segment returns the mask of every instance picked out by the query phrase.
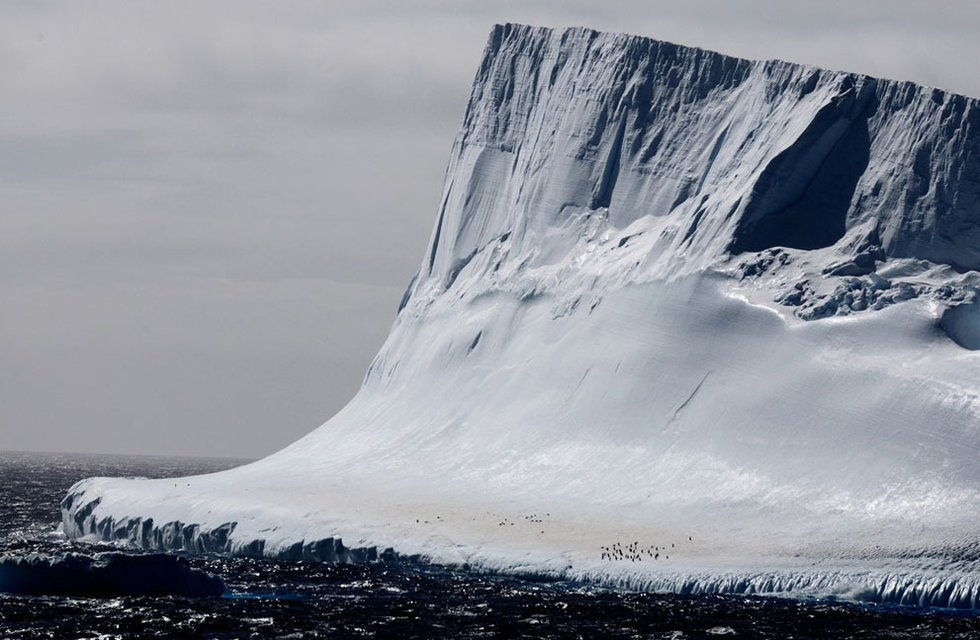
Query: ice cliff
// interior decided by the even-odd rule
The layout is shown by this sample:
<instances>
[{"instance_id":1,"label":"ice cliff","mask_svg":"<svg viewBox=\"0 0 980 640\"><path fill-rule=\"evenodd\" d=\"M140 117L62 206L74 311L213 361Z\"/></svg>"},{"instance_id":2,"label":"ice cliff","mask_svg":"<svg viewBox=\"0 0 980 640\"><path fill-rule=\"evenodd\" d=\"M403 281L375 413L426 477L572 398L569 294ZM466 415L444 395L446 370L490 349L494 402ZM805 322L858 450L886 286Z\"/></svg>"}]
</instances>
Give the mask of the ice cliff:
<instances>
[{"instance_id":1,"label":"ice cliff","mask_svg":"<svg viewBox=\"0 0 980 640\"><path fill-rule=\"evenodd\" d=\"M388 338L351 403L326 424L285 450L244 468L180 480L88 479L73 487L62 505L67 535L122 540L150 548L208 550L342 561L405 557L485 569L540 574L683 592L786 593L937 605L980 607L980 273L980 107L977 100L915 85L777 61L755 62L633 36L508 25L493 28L453 150L432 238Z\"/></svg>"},{"instance_id":2,"label":"ice cliff","mask_svg":"<svg viewBox=\"0 0 980 640\"><path fill-rule=\"evenodd\" d=\"M980 267L980 112L976 100L922 87L782 62L753 62L633 36L604 34L586 30L548 31L510 25L493 30L452 155L439 216L415 291L438 295L476 258L483 258L471 270L533 276L535 267L565 263L576 271L607 265L598 288L713 269L732 255L781 248L812 250L834 246L844 258L918 258L964 271ZM611 239L585 265L573 248L591 235ZM628 257L637 265L612 257L629 244L642 245ZM567 276L555 282L555 289L568 290ZM498 288L504 277L484 274Z\"/></svg>"}]
</instances>

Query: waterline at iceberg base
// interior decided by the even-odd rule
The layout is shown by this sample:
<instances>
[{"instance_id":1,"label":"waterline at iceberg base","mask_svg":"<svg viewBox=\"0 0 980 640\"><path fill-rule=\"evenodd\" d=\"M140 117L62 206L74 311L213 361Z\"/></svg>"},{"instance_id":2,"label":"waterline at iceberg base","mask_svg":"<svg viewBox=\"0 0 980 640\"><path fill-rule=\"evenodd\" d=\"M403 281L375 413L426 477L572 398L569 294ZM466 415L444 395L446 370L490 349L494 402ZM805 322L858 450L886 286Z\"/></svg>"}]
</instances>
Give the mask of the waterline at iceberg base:
<instances>
[{"instance_id":1,"label":"waterline at iceberg base","mask_svg":"<svg viewBox=\"0 0 980 640\"><path fill-rule=\"evenodd\" d=\"M175 480L96 478L76 483L63 502L63 525L69 537L127 541L138 546L349 562L411 559L482 570L590 581L649 590L773 594L980 608L980 273L980 109L976 100L908 84L780 62L753 62L627 35L506 25L493 28L454 147L433 237L386 341L352 402L326 424L281 452L236 470Z\"/></svg>"}]
</instances>

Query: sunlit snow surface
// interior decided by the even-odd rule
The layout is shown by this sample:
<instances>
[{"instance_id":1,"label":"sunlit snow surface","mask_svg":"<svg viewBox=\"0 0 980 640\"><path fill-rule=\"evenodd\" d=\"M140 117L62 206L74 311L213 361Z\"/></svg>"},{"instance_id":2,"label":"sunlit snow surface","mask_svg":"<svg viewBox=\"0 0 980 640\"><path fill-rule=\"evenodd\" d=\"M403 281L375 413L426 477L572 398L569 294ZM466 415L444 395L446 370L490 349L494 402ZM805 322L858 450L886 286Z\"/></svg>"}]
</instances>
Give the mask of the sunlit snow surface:
<instances>
[{"instance_id":1,"label":"sunlit snow surface","mask_svg":"<svg viewBox=\"0 0 980 640\"><path fill-rule=\"evenodd\" d=\"M576 578L646 589L685 592L782 593L958 607L980 607L980 319L980 121L977 101L916 86L778 62L750 62L630 36L506 26L493 29L454 148L433 239L387 341L351 403L320 429L270 458L219 474L165 481L93 479L75 485L62 506L69 536L128 540L141 546L367 562L401 555L480 569Z\"/></svg>"},{"instance_id":2,"label":"sunlit snow surface","mask_svg":"<svg viewBox=\"0 0 980 640\"><path fill-rule=\"evenodd\" d=\"M973 640L980 631L980 617L972 611L718 595L714 596L639 593L567 582L550 582L446 569L403 562L356 564L308 563L212 554L167 554L174 561L222 578L229 589L223 597L139 596L112 597L90 592L76 596L54 595L66 585L48 581L43 595L11 595L0 580L0 634L4 639L109 638L121 640L155 638L250 638L421 638L433 639L546 638L711 638L726 634L758 640L861 638L871 640ZM228 460L144 458L42 454L0 454L0 556L64 558L66 554L111 551L135 561L145 557L145 551L68 541L53 531L58 513L56 494L63 495L73 480L94 474L167 476L227 468Z\"/></svg>"}]
</instances>

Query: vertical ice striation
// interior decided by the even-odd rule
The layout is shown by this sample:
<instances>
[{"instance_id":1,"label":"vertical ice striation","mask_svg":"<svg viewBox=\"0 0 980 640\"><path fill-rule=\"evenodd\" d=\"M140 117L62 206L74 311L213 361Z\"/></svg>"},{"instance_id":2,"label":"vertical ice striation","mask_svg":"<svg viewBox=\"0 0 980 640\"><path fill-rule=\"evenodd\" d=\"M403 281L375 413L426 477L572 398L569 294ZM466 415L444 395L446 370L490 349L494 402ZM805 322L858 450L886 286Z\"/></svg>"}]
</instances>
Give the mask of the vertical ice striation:
<instances>
[{"instance_id":1,"label":"vertical ice striation","mask_svg":"<svg viewBox=\"0 0 980 640\"><path fill-rule=\"evenodd\" d=\"M910 84L776 61L754 62L634 36L507 25L493 28L453 150L432 238L386 342L372 364L360 392L343 411L299 442L253 465L184 482L93 479L76 484L63 504L65 531L73 537L122 538L143 546L343 560L413 555L440 562L690 592L783 593L975 607L980 603L980 273L980 111L976 100ZM672 545L671 559L626 564L599 551L618 540Z\"/></svg>"},{"instance_id":2,"label":"vertical ice striation","mask_svg":"<svg viewBox=\"0 0 980 640\"><path fill-rule=\"evenodd\" d=\"M601 215L611 233L620 233L643 218L654 218L659 235L650 253L667 256L655 273L702 270L735 253L779 246L812 249L833 245L856 227L878 234L887 256L922 258L967 269L980 267L980 112L976 100L910 84L780 62L754 62L634 36L579 29L555 30L508 24L493 28L452 155L438 218L418 288L430 280L449 284L463 265L502 236L509 235L509 254L526 266L561 261L593 217Z\"/></svg>"}]
</instances>

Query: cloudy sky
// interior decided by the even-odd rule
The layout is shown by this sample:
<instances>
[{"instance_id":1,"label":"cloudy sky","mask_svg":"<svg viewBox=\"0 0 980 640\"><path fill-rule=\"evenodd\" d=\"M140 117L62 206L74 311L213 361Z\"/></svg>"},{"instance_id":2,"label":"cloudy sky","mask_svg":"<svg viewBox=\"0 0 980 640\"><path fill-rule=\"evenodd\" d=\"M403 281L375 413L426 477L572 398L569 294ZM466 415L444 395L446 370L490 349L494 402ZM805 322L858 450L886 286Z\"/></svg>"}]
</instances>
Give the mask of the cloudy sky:
<instances>
[{"instance_id":1,"label":"cloudy sky","mask_svg":"<svg viewBox=\"0 0 980 640\"><path fill-rule=\"evenodd\" d=\"M257 457L272 452L321 424L352 396L393 319L398 300L420 261L433 222L448 155L488 31L494 22L524 22L554 26L580 25L636 33L753 58L778 58L923 83L980 96L980 2L890 0L795 2L771 0L447 2L194 2L4 2L0 12L0 449Z\"/></svg>"}]
</instances>

